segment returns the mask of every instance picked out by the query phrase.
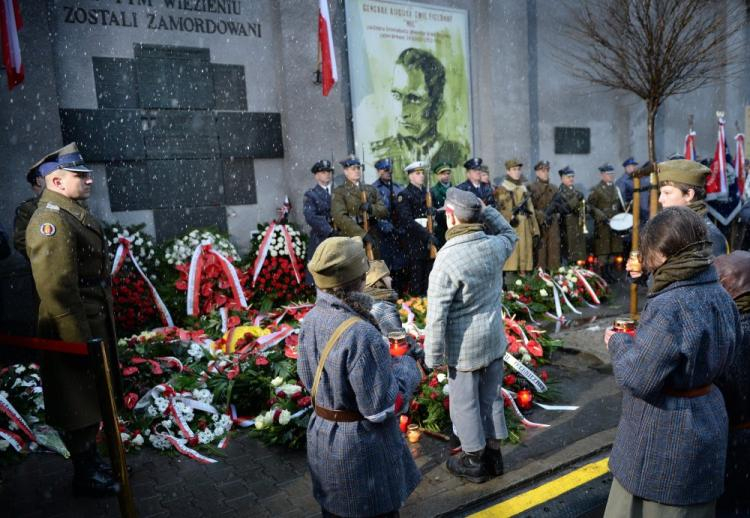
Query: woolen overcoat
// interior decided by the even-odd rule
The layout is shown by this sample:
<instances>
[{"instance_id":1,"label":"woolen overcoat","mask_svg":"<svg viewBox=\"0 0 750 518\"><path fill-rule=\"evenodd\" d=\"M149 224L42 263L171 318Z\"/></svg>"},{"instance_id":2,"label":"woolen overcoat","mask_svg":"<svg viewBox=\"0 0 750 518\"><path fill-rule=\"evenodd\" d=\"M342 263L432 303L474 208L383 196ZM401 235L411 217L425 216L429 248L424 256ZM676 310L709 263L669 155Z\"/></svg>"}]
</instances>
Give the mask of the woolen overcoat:
<instances>
[{"instance_id":1,"label":"woolen overcoat","mask_svg":"<svg viewBox=\"0 0 750 518\"><path fill-rule=\"evenodd\" d=\"M505 263L504 270L516 272L520 271L527 272L534 268L533 240L540 235L539 227L535 213L535 207L530 196L525 203L525 210L518 211L516 218L518 225L513 228L518 237L518 241L511 255ZM506 220L510 222L513 210L519 207L528 193L527 188L522 184L516 184L506 179L494 192L497 208Z\"/></svg>"},{"instance_id":2,"label":"woolen overcoat","mask_svg":"<svg viewBox=\"0 0 750 518\"><path fill-rule=\"evenodd\" d=\"M334 224L340 235L350 237L361 237L365 235L361 211L359 209L362 203L361 198L361 192L365 191L367 202L372 206L372 214L368 216L369 232L375 242L373 246L374 258L380 259L379 244L382 239L378 226L377 219L389 218L389 213L377 189L371 185L360 182L359 186L348 180L334 189L331 204L331 216Z\"/></svg>"},{"instance_id":3,"label":"woolen overcoat","mask_svg":"<svg viewBox=\"0 0 750 518\"><path fill-rule=\"evenodd\" d=\"M534 251L535 260L534 267L540 267L546 271L557 271L561 264L560 252L561 248L560 235L560 216L558 211L552 212L547 222L545 214L558 189L548 181L544 182L538 179L526 187L531 193L531 200L533 204L540 232L539 244Z\"/></svg>"}]
</instances>

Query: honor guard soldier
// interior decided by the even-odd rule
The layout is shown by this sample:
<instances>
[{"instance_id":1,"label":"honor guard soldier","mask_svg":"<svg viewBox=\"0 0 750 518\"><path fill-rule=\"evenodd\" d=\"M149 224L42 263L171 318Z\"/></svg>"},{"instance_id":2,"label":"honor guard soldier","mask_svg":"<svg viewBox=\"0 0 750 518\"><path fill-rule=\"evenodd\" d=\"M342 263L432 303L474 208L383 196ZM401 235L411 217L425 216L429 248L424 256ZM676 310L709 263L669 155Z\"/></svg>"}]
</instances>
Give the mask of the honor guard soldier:
<instances>
[{"instance_id":1,"label":"honor guard soldier","mask_svg":"<svg viewBox=\"0 0 750 518\"><path fill-rule=\"evenodd\" d=\"M38 201L44 188L44 179L37 168L32 168L27 174L26 178L31 187L34 196L21 203L16 209L14 221L14 229L13 240L14 248L25 257L27 257L26 248L26 239L25 234L28 223L37 207Z\"/></svg>"},{"instance_id":2,"label":"honor guard soldier","mask_svg":"<svg viewBox=\"0 0 750 518\"><path fill-rule=\"evenodd\" d=\"M311 171L316 181L316 186L304 192L303 211L305 221L311 228L307 251L307 263L311 259L316 249L321 242L334 234L331 215L332 182L333 168L330 160L320 160L312 166ZM306 278L308 283L312 284L312 277L307 273Z\"/></svg>"},{"instance_id":3,"label":"honor guard soldier","mask_svg":"<svg viewBox=\"0 0 750 518\"><path fill-rule=\"evenodd\" d=\"M379 251L380 233L375 220L388 218L388 211L377 190L373 186L361 183L362 171L361 161L352 155L346 159L340 161L345 177L345 182L334 189L331 204L331 214L334 225L340 235L350 237L361 237L367 249L372 250L373 259L380 259ZM366 223L368 227L367 232L364 227Z\"/></svg>"},{"instance_id":4,"label":"honor guard soldier","mask_svg":"<svg viewBox=\"0 0 750 518\"><path fill-rule=\"evenodd\" d=\"M406 292L415 295L425 295L427 290L427 283L432 262L430 258L430 245L438 246L438 239L427 230L427 218L435 213L435 208L427 209L426 198L428 191L425 186L425 166L423 162L417 161L408 165L406 171L410 184L398 195L397 203L398 219L402 234L402 249L406 256L408 274Z\"/></svg>"},{"instance_id":5,"label":"honor guard soldier","mask_svg":"<svg viewBox=\"0 0 750 518\"><path fill-rule=\"evenodd\" d=\"M603 276L607 281L615 281L614 266L615 257L623 253L624 245L622 238L609 225L610 219L616 214L625 211L618 189L613 185L613 175L614 167L606 162L598 168L602 180L592 190L588 198L588 205L595 222L593 249L601 267Z\"/></svg>"},{"instance_id":6,"label":"honor guard soldier","mask_svg":"<svg viewBox=\"0 0 750 518\"><path fill-rule=\"evenodd\" d=\"M443 207L445 202L447 190L452 186L451 176L453 165L447 162L441 162L433 166L432 172L438 181L430 188L432 199L433 207L437 210ZM446 217L444 211L438 211L435 217L434 235L438 238L439 248L445 243L445 233L447 229Z\"/></svg>"},{"instance_id":7,"label":"honor guard soldier","mask_svg":"<svg viewBox=\"0 0 750 518\"><path fill-rule=\"evenodd\" d=\"M554 204L563 216L562 220L563 242L563 255L567 260L569 266L584 263L586 256L585 217L586 219L584 195L574 187L575 171L566 165L559 173L561 180L561 184L555 199Z\"/></svg>"},{"instance_id":8,"label":"honor guard soldier","mask_svg":"<svg viewBox=\"0 0 750 518\"><path fill-rule=\"evenodd\" d=\"M471 192L481 199L487 206L495 207L496 205L491 185L481 183L481 169L483 162L481 158L472 158L463 163L466 170L466 181L456 186L458 189Z\"/></svg>"},{"instance_id":9,"label":"honor guard soldier","mask_svg":"<svg viewBox=\"0 0 750 518\"><path fill-rule=\"evenodd\" d=\"M90 196L93 179L74 142L45 157L34 166L44 178L46 187L26 229L26 248L40 302L38 324L39 337L75 342L86 342L93 338L101 338L110 345L116 343L108 252L101 224L85 207L84 202ZM62 431L63 439L71 455L74 466L73 490L77 494L96 496L117 493L120 484L113 479L112 472L97 454L96 438L101 418L96 383L88 358L47 351L43 356L42 374L47 422ZM111 359L113 367L118 363L116 357Z\"/></svg>"},{"instance_id":10,"label":"honor guard soldier","mask_svg":"<svg viewBox=\"0 0 750 518\"><path fill-rule=\"evenodd\" d=\"M539 161L534 167L536 178L534 182L530 183L527 187L531 195L531 200L535 209L535 213L540 230L540 238L538 246L534 249L535 255L534 267L539 267L547 271L555 271L561 266L560 255L560 217L559 212L550 212L548 217L546 213L558 189L549 182L550 165L549 161Z\"/></svg>"},{"instance_id":11,"label":"honor guard soldier","mask_svg":"<svg viewBox=\"0 0 750 518\"><path fill-rule=\"evenodd\" d=\"M634 186L633 175L640 168L638 163L633 157L629 157L621 164L625 170L623 175L616 180L615 184L622 196L626 206L630 205L633 200ZM644 176L640 178L640 226L643 226L649 218L649 204L650 180L648 176Z\"/></svg>"},{"instance_id":12,"label":"honor guard soldier","mask_svg":"<svg viewBox=\"0 0 750 518\"><path fill-rule=\"evenodd\" d=\"M380 249L380 255L391 273L396 290L400 291L405 284L405 260L399 249L399 236L396 228L398 224L396 210L396 201L399 194L403 191L403 187L393 181L392 174L393 164L391 158L382 158L375 163L375 168L378 174L378 179L372 184L378 191L388 211L388 217L376 221L381 236Z\"/></svg>"},{"instance_id":13,"label":"honor guard soldier","mask_svg":"<svg viewBox=\"0 0 750 518\"><path fill-rule=\"evenodd\" d=\"M498 209L514 229L518 237L517 245L505 264L504 271L517 275L523 275L533 269L533 257L534 241L539 238L540 232L531 195L523 183L521 171L523 164L514 158L505 162L506 176L494 194Z\"/></svg>"}]
</instances>

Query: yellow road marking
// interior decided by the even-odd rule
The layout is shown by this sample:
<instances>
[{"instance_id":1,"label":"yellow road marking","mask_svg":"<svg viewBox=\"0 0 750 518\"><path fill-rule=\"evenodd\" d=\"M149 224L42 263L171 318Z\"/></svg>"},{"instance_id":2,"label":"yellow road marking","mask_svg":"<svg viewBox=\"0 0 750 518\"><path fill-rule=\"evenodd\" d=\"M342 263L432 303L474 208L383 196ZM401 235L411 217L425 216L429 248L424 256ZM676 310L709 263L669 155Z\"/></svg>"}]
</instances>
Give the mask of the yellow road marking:
<instances>
[{"instance_id":1,"label":"yellow road marking","mask_svg":"<svg viewBox=\"0 0 750 518\"><path fill-rule=\"evenodd\" d=\"M471 515L471 518L509 518L559 496L604 474L608 472L608 457L599 461L586 465L552 481Z\"/></svg>"}]
</instances>

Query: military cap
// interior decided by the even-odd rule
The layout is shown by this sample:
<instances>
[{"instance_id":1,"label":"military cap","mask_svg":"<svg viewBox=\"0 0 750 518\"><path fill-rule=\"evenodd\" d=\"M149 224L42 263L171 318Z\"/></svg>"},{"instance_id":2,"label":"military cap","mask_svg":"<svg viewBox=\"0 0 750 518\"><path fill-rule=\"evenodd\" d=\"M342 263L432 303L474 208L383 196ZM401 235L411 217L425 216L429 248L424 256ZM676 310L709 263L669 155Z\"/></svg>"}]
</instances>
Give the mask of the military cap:
<instances>
[{"instance_id":1,"label":"military cap","mask_svg":"<svg viewBox=\"0 0 750 518\"><path fill-rule=\"evenodd\" d=\"M386 277L391 275L389 270L386 264L383 260L374 260L369 262L369 269L366 276L365 286L371 287L380 280Z\"/></svg>"},{"instance_id":2,"label":"military cap","mask_svg":"<svg viewBox=\"0 0 750 518\"><path fill-rule=\"evenodd\" d=\"M635 165L637 166L638 164L633 157L629 157L623 162L622 166L625 167L626 167L629 165Z\"/></svg>"},{"instance_id":3,"label":"military cap","mask_svg":"<svg viewBox=\"0 0 750 518\"><path fill-rule=\"evenodd\" d=\"M614 171L614 167L610 164L609 163L605 163L598 167L599 172L601 173L605 173Z\"/></svg>"},{"instance_id":4,"label":"military cap","mask_svg":"<svg viewBox=\"0 0 750 518\"><path fill-rule=\"evenodd\" d=\"M447 189L444 207L446 210L450 209L460 221L470 221L475 219L482 209L481 203L478 197L471 192L462 190L454 187Z\"/></svg>"},{"instance_id":5,"label":"military cap","mask_svg":"<svg viewBox=\"0 0 750 518\"><path fill-rule=\"evenodd\" d=\"M446 162L439 162L439 163L434 166L433 165L432 172L434 174L438 174L445 171L451 172L453 166L450 163Z\"/></svg>"},{"instance_id":6,"label":"military cap","mask_svg":"<svg viewBox=\"0 0 750 518\"><path fill-rule=\"evenodd\" d=\"M352 155L350 155L350 156L343 160L339 162L342 167L347 168L353 166L361 166L361 162L360 161L356 156Z\"/></svg>"},{"instance_id":7,"label":"military cap","mask_svg":"<svg viewBox=\"0 0 750 518\"><path fill-rule=\"evenodd\" d=\"M514 167L521 167L524 165L520 161L514 158L513 159L507 160L505 162L505 169L508 170Z\"/></svg>"},{"instance_id":8,"label":"military cap","mask_svg":"<svg viewBox=\"0 0 750 518\"><path fill-rule=\"evenodd\" d=\"M699 187L705 186L706 179L710 172L709 168L695 161L682 159L662 162L658 164L658 174L659 182L671 181Z\"/></svg>"},{"instance_id":9,"label":"military cap","mask_svg":"<svg viewBox=\"0 0 750 518\"><path fill-rule=\"evenodd\" d=\"M548 169L550 168L550 162L545 160L539 160L535 165L533 170Z\"/></svg>"},{"instance_id":10,"label":"military cap","mask_svg":"<svg viewBox=\"0 0 750 518\"><path fill-rule=\"evenodd\" d=\"M374 165L377 170L391 170L392 168L392 160L389 158L383 158L379 160L374 164Z\"/></svg>"},{"instance_id":11,"label":"military cap","mask_svg":"<svg viewBox=\"0 0 750 518\"><path fill-rule=\"evenodd\" d=\"M480 171L485 173L489 173L490 172L489 167L485 164L484 164L480 166Z\"/></svg>"},{"instance_id":12,"label":"military cap","mask_svg":"<svg viewBox=\"0 0 750 518\"><path fill-rule=\"evenodd\" d=\"M358 237L351 238L347 237L332 237L324 240L318 247L308 265L310 271L317 287L327 289L341 286L362 276L367 273L369 267L362 239Z\"/></svg>"},{"instance_id":13,"label":"military cap","mask_svg":"<svg viewBox=\"0 0 750 518\"><path fill-rule=\"evenodd\" d=\"M422 171L423 173L426 168L426 164L424 162L420 161L416 161L411 163L405 167L405 171L407 174L411 174L413 172Z\"/></svg>"},{"instance_id":14,"label":"military cap","mask_svg":"<svg viewBox=\"0 0 750 518\"><path fill-rule=\"evenodd\" d=\"M329 172L333 172L333 168L331 162L325 159L317 162L312 166L311 171L313 174L319 172L327 171Z\"/></svg>"},{"instance_id":15,"label":"military cap","mask_svg":"<svg viewBox=\"0 0 750 518\"><path fill-rule=\"evenodd\" d=\"M562 169L558 171L558 172L561 177L564 176L573 176L575 175L575 171L568 166L567 165Z\"/></svg>"},{"instance_id":16,"label":"military cap","mask_svg":"<svg viewBox=\"0 0 750 518\"><path fill-rule=\"evenodd\" d=\"M467 170L479 170L483 162L481 158L471 158L464 163L464 168Z\"/></svg>"},{"instance_id":17,"label":"military cap","mask_svg":"<svg viewBox=\"0 0 750 518\"><path fill-rule=\"evenodd\" d=\"M45 176L59 169L63 169L69 171L91 173L92 171L85 164L75 142L73 142L54 152L47 155L32 166L29 171L29 176L35 169L41 176Z\"/></svg>"}]
</instances>

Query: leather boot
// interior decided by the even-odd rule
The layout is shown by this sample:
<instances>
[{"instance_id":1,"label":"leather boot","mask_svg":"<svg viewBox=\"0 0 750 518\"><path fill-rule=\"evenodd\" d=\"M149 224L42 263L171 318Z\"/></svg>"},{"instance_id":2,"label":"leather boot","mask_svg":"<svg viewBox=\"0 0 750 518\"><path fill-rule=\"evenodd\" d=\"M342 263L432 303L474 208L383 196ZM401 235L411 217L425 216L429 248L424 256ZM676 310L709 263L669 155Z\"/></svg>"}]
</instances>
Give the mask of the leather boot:
<instances>
[{"instance_id":1,"label":"leather boot","mask_svg":"<svg viewBox=\"0 0 750 518\"><path fill-rule=\"evenodd\" d=\"M449 455L454 455L458 453L462 450L461 443L459 438L452 430L450 433L448 447Z\"/></svg>"},{"instance_id":2,"label":"leather boot","mask_svg":"<svg viewBox=\"0 0 750 518\"><path fill-rule=\"evenodd\" d=\"M446 463L448 471L457 476L477 484L486 482L491 478L487 471L483 462L483 451L469 453L462 450L460 454L449 457Z\"/></svg>"},{"instance_id":3,"label":"leather boot","mask_svg":"<svg viewBox=\"0 0 750 518\"><path fill-rule=\"evenodd\" d=\"M120 492L120 484L113 477L111 471L103 468L98 464L95 456L90 454L80 456L74 460L73 496L101 497L114 495Z\"/></svg>"},{"instance_id":4,"label":"leather boot","mask_svg":"<svg viewBox=\"0 0 750 518\"><path fill-rule=\"evenodd\" d=\"M504 472L503 457L500 449L494 449L487 446L484 451L483 460L487 472L492 476L501 476Z\"/></svg>"}]
</instances>

